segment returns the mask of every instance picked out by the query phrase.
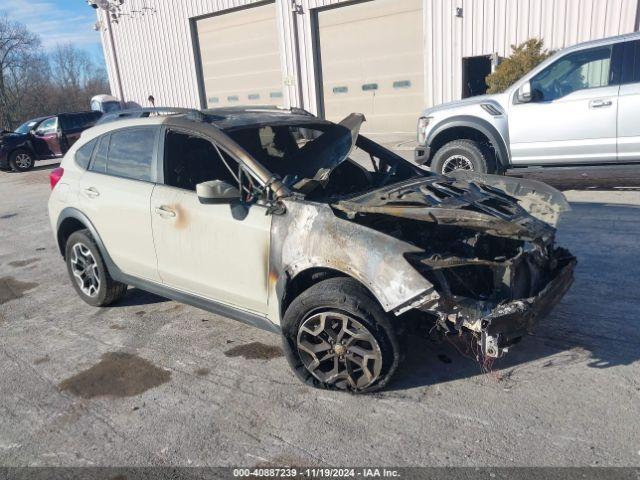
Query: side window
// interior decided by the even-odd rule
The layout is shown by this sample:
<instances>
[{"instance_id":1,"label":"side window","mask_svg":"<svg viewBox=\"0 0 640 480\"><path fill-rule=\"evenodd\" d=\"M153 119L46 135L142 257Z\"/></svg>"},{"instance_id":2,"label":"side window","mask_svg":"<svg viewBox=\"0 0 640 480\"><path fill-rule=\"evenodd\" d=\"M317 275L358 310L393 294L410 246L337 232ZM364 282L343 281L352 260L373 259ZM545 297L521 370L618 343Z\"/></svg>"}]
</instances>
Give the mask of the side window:
<instances>
[{"instance_id":1,"label":"side window","mask_svg":"<svg viewBox=\"0 0 640 480\"><path fill-rule=\"evenodd\" d=\"M543 102L556 100L578 90L608 86L610 81L611 45L572 53L561 58L539 73L531 81L532 90L534 101Z\"/></svg>"},{"instance_id":2,"label":"side window","mask_svg":"<svg viewBox=\"0 0 640 480\"><path fill-rule=\"evenodd\" d=\"M108 174L136 180L147 181L151 181L151 174L154 158L154 151L157 128L135 127L113 132L111 136L110 144L108 153L107 170Z\"/></svg>"},{"instance_id":3,"label":"side window","mask_svg":"<svg viewBox=\"0 0 640 480\"><path fill-rule=\"evenodd\" d=\"M640 40L626 42L620 46L622 51L621 55L617 56L620 60L621 64L619 68L620 74L620 83L622 84L635 83L640 82Z\"/></svg>"},{"instance_id":4,"label":"side window","mask_svg":"<svg viewBox=\"0 0 640 480\"><path fill-rule=\"evenodd\" d=\"M92 154L97 143L96 139L90 141L78 149L75 155L75 159L77 164L82 168L86 170L88 167Z\"/></svg>"},{"instance_id":5,"label":"side window","mask_svg":"<svg viewBox=\"0 0 640 480\"><path fill-rule=\"evenodd\" d=\"M57 132L57 117L53 117L43 121L37 128L37 132L39 135L43 135Z\"/></svg>"},{"instance_id":6,"label":"side window","mask_svg":"<svg viewBox=\"0 0 640 480\"><path fill-rule=\"evenodd\" d=\"M100 137L90 168L90 170L95 172L102 173L106 173L107 158L108 154L110 139L110 135L108 134Z\"/></svg>"},{"instance_id":7,"label":"side window","mask_svg":"<svg viewBox=\"0 0 640 480\"><path fill-rule=\"evenodd\" d=\"M165 184L174 187L195 191L197 184L211 180L221 180L237 187L238 183L237 177L238 165L234 160L221 150L217 149L212 142L203 138L175 131L168 131L165 140L164 165L164 172Z\"/></svg>"}]
</instances>

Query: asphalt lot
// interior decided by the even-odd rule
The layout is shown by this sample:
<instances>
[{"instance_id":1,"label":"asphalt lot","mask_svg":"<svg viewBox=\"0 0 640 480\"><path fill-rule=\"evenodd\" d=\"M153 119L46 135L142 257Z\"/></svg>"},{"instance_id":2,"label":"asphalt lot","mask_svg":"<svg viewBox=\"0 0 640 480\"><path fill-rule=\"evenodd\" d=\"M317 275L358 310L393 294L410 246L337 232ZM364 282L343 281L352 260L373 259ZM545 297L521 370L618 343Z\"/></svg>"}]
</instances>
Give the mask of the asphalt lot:
<instances>
[{"instance_id":1,"label":"asphalt lot","mask_svg":"<svg viewBox=\"0 0 640 480\"><path fill-rule=\"evenodd\" d=\"M100 310L84 304L74 292L50 230L46 208L49 193L48 176L51 167L44 166L26 174L0 173L0 466L160 465L215 466L293 465L407 466L430 465L482 466L575 465L640 465L640 192L625 173L626 190L567 191L573 210L562 219L558 239L579 258L575 284L555 311L507 357L499 361L486 375L475 362L460 355L452 345L412 337L410 351L392 388L376 395L360 396L312 390L295 380L280 352L278 337L203 311L131 289L122 303Z\"/></svg>"}]
</instances>

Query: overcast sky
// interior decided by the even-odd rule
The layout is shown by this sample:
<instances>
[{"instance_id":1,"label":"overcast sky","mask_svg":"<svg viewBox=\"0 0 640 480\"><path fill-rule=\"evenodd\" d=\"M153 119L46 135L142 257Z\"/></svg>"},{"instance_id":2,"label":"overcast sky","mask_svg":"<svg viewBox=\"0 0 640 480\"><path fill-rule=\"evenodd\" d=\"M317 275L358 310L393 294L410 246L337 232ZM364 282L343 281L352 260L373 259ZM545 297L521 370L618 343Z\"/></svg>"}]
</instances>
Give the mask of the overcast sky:
<instances>
[{"instance_id":1,"label":"overcast sky","mask_svg":"<svg viewBox=\"0 0 640 480\"><path fill-rule=\"evenodd\" d=\"M59 43L72 43L76 46L86 50L97 63L104 65L104 60L99 33L92 29L97 20L95 10L88 6L85 0L0 0L0 12L4 12L11 20L18 21L25 24L29 29L41 37L43 48L50 49Z\"/></svg>"}]
</instances>

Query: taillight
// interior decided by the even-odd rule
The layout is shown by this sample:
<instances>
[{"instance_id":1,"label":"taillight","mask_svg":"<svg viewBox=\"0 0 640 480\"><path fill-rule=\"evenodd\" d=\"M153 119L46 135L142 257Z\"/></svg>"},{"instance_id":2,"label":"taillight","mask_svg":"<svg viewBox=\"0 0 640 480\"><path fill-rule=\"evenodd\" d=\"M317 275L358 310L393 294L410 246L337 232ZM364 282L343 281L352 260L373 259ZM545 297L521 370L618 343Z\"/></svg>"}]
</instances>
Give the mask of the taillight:
<instances>
[{"instance_id":1,"label":"taillight","mask_svg":"<svg viewBox=\"0 0 640 480\"><path fill-rule=\"evenodd\" d=\"M62 177L64 173L64 169L62 167L58 167L51 171L49 178L50 178L50 182L51 190L53 190Z\"/></svg>"}]
</instances>

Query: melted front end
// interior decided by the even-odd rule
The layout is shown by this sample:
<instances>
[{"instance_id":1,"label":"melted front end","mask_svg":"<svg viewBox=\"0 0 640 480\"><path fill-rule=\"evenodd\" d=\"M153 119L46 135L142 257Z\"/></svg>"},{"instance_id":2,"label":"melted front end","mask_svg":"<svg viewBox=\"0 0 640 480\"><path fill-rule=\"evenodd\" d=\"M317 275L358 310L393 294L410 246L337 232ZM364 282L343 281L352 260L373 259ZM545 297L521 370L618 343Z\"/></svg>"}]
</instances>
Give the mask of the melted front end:
<instances>
[{"instance_id":1,"label":"melted front end","mask_svg":"<svg viewBox=\"0 0 640 480\"><path fill-rule=\"evenodd\" d=\"M351 220L402 240L421 250L405 253L406 261L432 285L438 294L416 299L394 313L401 314L410 309L426 313L435 319L437 328L444 333L469 334L478 342L485 356L500 357L524 335L559 302L571 285L576 259L567 250L555 246L555 223L558 213L568 208L562 195L546 186L531 184L511 189L510 193L477 179L470 181L439 177L416 179L391 186L333 204L336 210ZM534 216L530 211L555 215L554 222L548 223L543 215ZM554 201L550 201L549 193L553 193ZM515 180L506 180L513 187ZM522 206L525 201L529 209Z\"/></svg>"}]
</instances>

